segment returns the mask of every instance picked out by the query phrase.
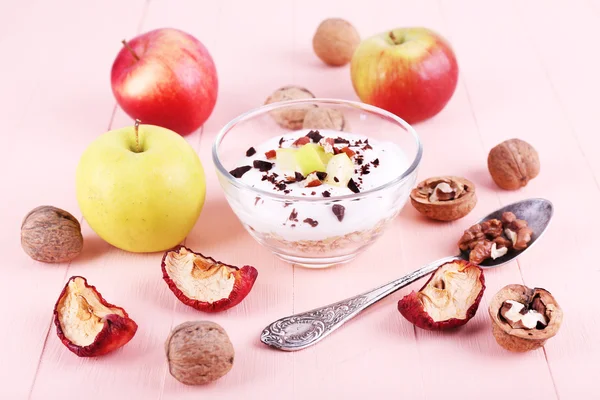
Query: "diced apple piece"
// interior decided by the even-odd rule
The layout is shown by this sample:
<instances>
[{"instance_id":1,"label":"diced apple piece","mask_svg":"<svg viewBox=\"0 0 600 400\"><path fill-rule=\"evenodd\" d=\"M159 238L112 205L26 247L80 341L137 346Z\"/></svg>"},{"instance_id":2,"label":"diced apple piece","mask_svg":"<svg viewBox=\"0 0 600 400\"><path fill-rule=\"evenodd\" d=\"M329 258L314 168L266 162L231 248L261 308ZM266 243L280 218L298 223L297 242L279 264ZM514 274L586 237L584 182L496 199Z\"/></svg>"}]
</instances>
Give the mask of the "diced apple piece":
<instances>
[{"instance_id":1,"label":"diced apple piece","mask_svg":"<svg viewBox=\"0 0 600 400\"><path fill-rule=\"evenodd\" d=\"M321 159L326 166L330 161L334 155L331 153L326 153L323 151L321 152L319 152Z\"/></svg>"},{"instance_id":2,"label":"diced apple piece","mask_svg":"<svg viewBox=\"0 0 600 400\"><path fill-rule=\"evenodd\" d=\"M326 171L326 165L323 161L321 157L320 153L318 149L320 146L316 146L309 144L303 146L297 151L296 156L296 161L301 173L306 176L310 173L315 171L324 172Z\"/></svg>"},{"instance_id":3,"label":"diced apple piece","mask_svg":"<svg viewBox=\"0 0 600 400\"><path fill-rule=\"evenodd\" d=\"M331 185L345 187L354 174L354 165L350 158L344 153L340 153L332 157L327 166L326 173L327 173L326 182Z\"/></svg>"},{"instance_id":4,"label":"diced apple piece","mask_svg":"<svg viewBox=\"0 0 600 400\"><path fill-rule=\"evenodd\" d=\"M303 146L306 147L311 147L315 149L315 150L319 155L324 164L326 165L333 156L333 154L331 153L326 153L324 149L320 144L314 143L309 143Z\"/></svg>"},{"instance_id":5,"label":"diced apple piece","mask_svg":"<svg viewBox=\"0 0 600 400\"><path fill-rule=\"evenodd\" d=\"M278 168L282 170L296 171L297 167L296 154L298 150L294 149L287 148L285 149L276 149L276 163Z\"/></svg>"}]
</instances>

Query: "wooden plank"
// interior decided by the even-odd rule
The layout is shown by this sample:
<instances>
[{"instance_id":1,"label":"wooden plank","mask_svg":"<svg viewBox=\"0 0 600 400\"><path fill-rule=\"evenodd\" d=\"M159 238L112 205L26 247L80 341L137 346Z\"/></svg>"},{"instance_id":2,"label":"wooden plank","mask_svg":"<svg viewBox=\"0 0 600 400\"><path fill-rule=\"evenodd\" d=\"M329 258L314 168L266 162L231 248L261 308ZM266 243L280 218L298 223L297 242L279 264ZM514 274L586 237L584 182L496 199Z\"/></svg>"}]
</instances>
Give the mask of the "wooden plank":
<instances>
[{"instance_id":1,"label":"wooden plank","mask_svg":"<svg viewBox=\"0 0 600 400\"><path fill-rule=\"evenodd\" d=\"M32 127L39 138L45 119L60 133L40 145L40 149L51 149L56 140L59 144L52 153L53 173L65 177L64 181L55 182L51 188L57 198L73 206L69 207L80 216L74 195L74 171L81 153L90 142L107 130L113 117L114 101L110 87L110 68L124 38L136 34L146 4L142 1L125 4L115 1L93 6L70 2L38 10L40 29L50 32L47 45L49 62L48 75L41 78L46 101L63 113L50 110ZM46 307L45 318L40 318L48 327L37 334L48 334L43 349L37 349L40 365L31 391L30 398L47 398L48 393L62 393L66 399L71 395L77 397L93 388L94 395L101 396L127 394L127 389L114 384L113 375L118 374L137 382L135 375L147 376L144 370L130 370L129 354L140 354L139 359L143 360L144 349L136 351L135 340L129 353L118 352L99 359L80 359L66 349L56 337L56 329L51 321L52 308L69 275L83 275L98 288L107 299L126 308L135 319L138 310L129 307L128 296L138 296L146 300L154 298L155 292L150 296L133 281L140 277L135 274L135 267L127 268L120 266L119 252L104 242L83 221L82 226L85 245L83 252L68 268L56 268L57 279L44 281L42 294L35 299ZM56 28L56 21L48 16L59 12L67 8L77 17L66 20ZM73 32L91 32L74 38ZM136 337L144 336L144 326ZM61 42L68 43L69 47L56 44ZM126 259L122 266L130 267ZM123 374L123 370L129 370L130 374ZM144 260L141 256L134 260Z\"/></svg>"},{"instance_id":2,"label":"wooden plank","mask_svg":"<svg viewBox=\"0 0 600 400\"><path fill-rule=\"evenodd\" d=\"M554 202L556 208L555 217L550 229L538 246L518 260L525 284L550 289L565 310L566 318L559 334L546 345L544 350L536 351L538 357L547 356L558 395L562 398L588 397L593 389L593 372L587 368L598 356L598 345L591 339L598 331L598 323L588 317L588 311L580 306L594 289L593 279L582 279L564 269L568 265L576 265L580 276L594 276L597 272L592 251L592 239L588 233L599 217L590 212L599 199L593 176L570 129L561 104L568 96L557 95L536 52L537 46L557 33L553 22L561 21L561 30L570 31L580 25L585 26L581 20L564 18L571 13L565 3L538 3L525 7L521 19L519 2L498 3L494 6L471 2L468 13L452 13L453 7L448 4L445 8L450 20L462 18L461 26L454 35L454 40L463 52L462 60L468 89L478 123L487 149L505 139L519 137L533 144L540 153L542 168L541 175L520 191L512 192L499 191L498 195L503 204L529 197L545 197ZM569 188L587 187L586 195L579 197L575 204ZM588 125L580 137L591 147L593 125ZM580 59L575 65L585 64L591 58L589 54L579 53ZM562 49L571 48L571 40L565 39ZM586 107L584 98L570 100ZM508 18L514 22L509 29L503 29ZM542 374L538 369L534 376ZM584 79L582 75L574 79ZM593 93L593 83L589 95Z\"/></svg>"},{"instance_id":3,"label":"wooden plank","mask_svg":"<svg viewBox=\"0 0 600 400\"><path fill-rule=\"evenodd\" d=\"M189 387L178 382L166 372L162 399L194 399L201 396L229 399L248 397L249 390L253 397L267 397L276 392L285 393L290 390L293 374L292 354L281 354L263 346L259 341L261 330L271 321L281 315L289 314L292 310L293 284L291 268L277 259L267 250L254 241L244 229L227 203L217 178L211 155L212 145L218 131L230 120L238 115L262 104L271 90L265 83L280 76L287 81L296 68L281 57L292 38L292 28L289 22L292 16L292 3L267 0L260 3L229 1L199 4L193 1L186 2L175 11L170 1L153 2L148 22L165 23L165 18L185 30L198 33L209 49L215 61L219 77L219 93L215 110L205 125L200 140L199 154L204 166L207 178L207 202L198 223L186 242L190 248L234 265L254 265L260 273L251 294L238 306L225 312L211 315L203 314L177 302L171 322L174 326L188 320L209 320L221 324L229 334L236 351L234 367L228 375L208 387ZM268 9L268 25L278 33L268 36L259 28L264 18L255 14L258 9ZM198 14L206 17L205 28L198 22Z\"/></svg>"},{"instance_id":4,"label":"wooden plank","mask_svg":"<svg viewBox=\"0 0 600 400\"><path fill-rule=\"evenodd\" d=\"M525 281L550 289L565 310L565 322L559 335L544 347L560 398L589 398L596 390L595 379L597 374L593 366L600 356L600 344L594 338L600 334L600 324L597 319L589 318L588 306L591 294L597 291L594 278L600 271L597 265L593 229L600 221L600 216L594 212L600 199L598 184L600 180L600 153L596 115L597 94L600 89L600 79L597 74L600 62L590 49L595 47L594 37L598 37L600 14L586 2L564 3L535 1L531 3L515 2L515 22L524 28L524 39L530 43L527 62L535 65L538 71L535 82L539 82L538 103L544 107L538 115L537 130L540 139L545 136L545 170L543 179L539 184L542 190L551 192L557 209L557 217L552 230L553 236L548 238L546 248L559 250L531 259L531 269L524 270ZM557 23L567 35L555 35ZM584 187L582 195L575 196L574 187Z\"/></svg>"},{"instance_id":5,"label":"wooden plank","mask_svg":"<svg viewBox=\"0 0 600 400\"><path fill-rule=\"evenodd\" d=\"M53 306L64 284L68 265L47 265L33 261L21 250L18 235L21 220L29 210L39 205L48 204L63 208L80 217L74 194L74 173L79 156L89 141L106 129L113 105L108 77L113 54L119 43L118 26L128 33L132 15L140 14L142 1L125 4L115 1L89 7L73 0L50 3L38 2L13 3L9 13L2 16L8 21L0 37L0 52L6 57L0 79L0 116L6 138L0 163L3 172L3 205L1 213L4 229L0 230L2 252L5 256L5 278L0 283L0 299L3 303L16 305L5 309L3 322L8 329L3 330L0 349L6 362L0 367L10 383L0 386L0 398L25 399L29 394L51 322ZM84 253L91 256L96 241L86 233ZM70 9L75 17L66 18L63 9ZM68 386L68 381L56 371L59 381ZM84 263L86 255L77 262Z\"/></svg>"}]
</instances>

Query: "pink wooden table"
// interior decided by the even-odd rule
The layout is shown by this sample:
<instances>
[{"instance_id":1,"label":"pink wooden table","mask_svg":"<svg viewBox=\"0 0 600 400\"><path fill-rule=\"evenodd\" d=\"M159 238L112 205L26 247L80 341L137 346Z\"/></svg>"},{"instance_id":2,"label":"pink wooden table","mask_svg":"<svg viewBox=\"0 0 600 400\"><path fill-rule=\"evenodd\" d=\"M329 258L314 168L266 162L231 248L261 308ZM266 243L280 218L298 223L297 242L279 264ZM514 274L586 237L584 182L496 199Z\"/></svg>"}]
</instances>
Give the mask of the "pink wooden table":
<instances>
[{"instance_id":1,"label":"pink wooden table","mask_svg":"<svg viewBox=\"0 0 600 400\"><path fill-rule=\"evenodd\" d=\"M600 153L598 124L600 1L370 0L350 6L348 1L288 0L221 1L115 0L98 2L25 0L0 2L0 119L3 143L0 161L2 192L0 251L2 256L0 354L0 399L187 399L296 398L509 399L597 399L600 350L598 238L595 227L600 224ZM435 118L416 126L426 149L419 177L446 174L465 175L477 184L479 199L476 209L461 222L442 224L426 221L408 204L387 233L367 252L351 264L326 270L307 270L286 265L255 243L245 232L224 200L210 158L210 147L218 130L231 118L262 103L273 90L288 83L306 86L318 96L355 99L347 68L327 68L312 54L311 37L320 20L335 15L353 22L364 37L396 26L425 25L445 35L455 47L461 70L458 88L447 108ZM85 250L71 265L47 265L31 261L20 248L19 233L22 217L35 206L51 203L81 217L75 198L74 171L83 148L104 131L133 123L114 103L108 73L122 39L152 28L176 26L197 36L210 49L219 71L220 89L216 108L204 128L187 138L202 158L208 179L208 198L203 212L186 245L233 264L253 264L261 271L255 288L241 306L221 314L205 315L183 305L173 296L161 278L160 254L136 255L117 250L100 240L83 221ZM487 288L477 316L466 326L452 333L433 333L416 329L396 312L396 301L423 282L419 282L382 302L315 347L291 354L268 349L257 340L262 327L276 318L338 300L397 277L429 261L454 252L456 239L466 226L499 205L537 195L555 202L555 218L543 241L516 262L486 273ZM83 274L109 299L124 307L140 326L136 336L126 347L102 358L86 359L75 357L57 340L51 310L67 278ZM509 282L550 289L565 310L565 320L559 334L542 349L524 354L509 354L495 343L486 309L493 294ZM237 352L234 368L226 377L206 387L186 387L169 375L162 345L174 324L205 318L221 324L229 333ZM542 173L525 188L516 192L499 191L486 171L487 152L495 143L518 136L534 145L541 154Z\"/></svg>"}]
</instances>

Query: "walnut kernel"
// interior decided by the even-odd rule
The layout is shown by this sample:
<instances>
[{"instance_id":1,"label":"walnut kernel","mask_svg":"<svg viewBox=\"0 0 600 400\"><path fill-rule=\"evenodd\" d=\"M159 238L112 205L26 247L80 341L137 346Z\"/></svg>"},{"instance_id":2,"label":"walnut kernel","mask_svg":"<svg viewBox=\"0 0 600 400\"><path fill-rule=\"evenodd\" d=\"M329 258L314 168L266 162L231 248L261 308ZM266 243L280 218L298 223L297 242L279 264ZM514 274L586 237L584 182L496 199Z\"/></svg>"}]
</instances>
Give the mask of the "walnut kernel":
<instances>
[{"instance_id":1,"label":"walnut kernel","mask_svg":"<svg viewBox=\"0 0 600 400\"><path fill-rule=\"evenodd\" d=\"M313 38L313 48L317 56L325 63L332 66L342 66L350 62L354 53L360 42L360 36L356 29L349 22L339 18L331 18L323 21L318 27Z\"/></svg>"},{"instance_id":2,"label":"walnut kernel","mask_svg":"<svg viewBox=\"0 0 600 400\"><path fill-rule=\"evenodd\" d=\"M81 252L83 245L83 239L79 222L73 215L62 209L51 206L40 206L29 212L24 219L21 228L21 245L25 252L32 258L37 261L49 263L61 263L71 261Z\"/></svg>"},{"instance_id":3,"label":"walnut kernel","mask_svg":"<svg viewBox=\"0 0 600 400\"><path fill-rule=\"evenodd\" d=\"M519 139L510 139L499 144L490 150L488 157L488 169L495 183L500 187L506 190L515 190L527 185L530 180L535 178L539 174L540 168L540 163L537 151L528 143Z\"/></svg>"},{"instance_id":4,"label":"walnut kernel","mask_svg":"<svg viewBox=\"0 0 600 400\"><path fill-rule=\"evenodd\" d=\"M308 111L316 107L316 105L298 105L294 106L290 106L271 111L270 114L279 125L288 129L297 130L302 128L305 116ZM269 104L277 102L294 100L315 98L314 94L302 87L296 86L285 86L278 89L267 98L264 104Z\"/></svg>"},{"instance_id":5,"label":"walnut kernel","mask_svg":"<svg viewBox=\"0 0 600 400\"><path fill-rule=\"evenodd\" d=\"M490 258L495 259L506 255L510 249L521 250L525 249L531 240L534 231L528 227L527 221L518 219L512 212L504 212L502 215L502 220L492 219L476 224L465 230L458 243L459 249L464 252L469 251L469 261L475 264L479 264L484 261Z\"/></svg>"},{"instance_id":6,"label":"walnut kernel","mask_svg":"<svg viewBox=\"0 0 600 400\"><path fill-rule=\"evenodd\" d=\"M411 204L422 214L432 219L444 221L450 221L459 219L465 216L475 207L477 200L475 192L475 185L467 179L453 176L443 176L428 179L419 183L411 192Z\"/></svg>"}]
</instances>

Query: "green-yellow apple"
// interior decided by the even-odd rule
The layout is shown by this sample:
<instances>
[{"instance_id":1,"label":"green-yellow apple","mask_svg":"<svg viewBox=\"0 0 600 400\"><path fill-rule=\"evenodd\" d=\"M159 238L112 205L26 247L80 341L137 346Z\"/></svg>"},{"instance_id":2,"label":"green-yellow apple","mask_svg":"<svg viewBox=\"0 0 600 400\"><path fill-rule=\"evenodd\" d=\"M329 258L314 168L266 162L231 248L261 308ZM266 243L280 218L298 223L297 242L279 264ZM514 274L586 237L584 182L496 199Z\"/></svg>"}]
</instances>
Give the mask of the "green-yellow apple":
<instances>
[{"instance_id":1,"label":"green-yellow apple","mask_svg":"<svg viewBox=\"0 0 600 400\"><path fill-rule=\"evenodd\" d=\"M130 252L157 252L172 248L181 242L195 225L204 204L206 190L204 169L196 152L180 135L168 129L152 125L139 125L110 131L97 138L83 153L76 171L76 190L78 203L85 219L94 231L103 239L114 246Z\"/></svg>"},{"instance_id":2,"label":"green-yellow apple","mask_svg":"<svg viewBox=\"0 0 600 400\"><path fill-rule=\"evenodd\" d=\"M409 123L415 123L431 118L444 108L454 93L458 77L458 67L455 55L449 43L437 33L425 28L399 28L376 35L363 41L353 55L351 63L351 77L354 89L361 101L382 108L395 114Z\"/></svg>"}]
</instances>

